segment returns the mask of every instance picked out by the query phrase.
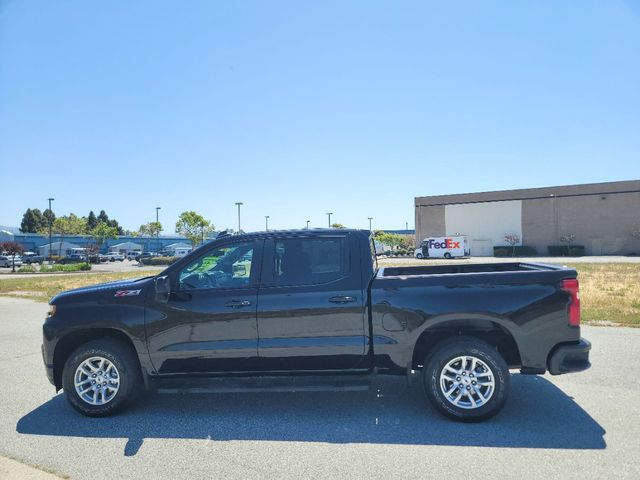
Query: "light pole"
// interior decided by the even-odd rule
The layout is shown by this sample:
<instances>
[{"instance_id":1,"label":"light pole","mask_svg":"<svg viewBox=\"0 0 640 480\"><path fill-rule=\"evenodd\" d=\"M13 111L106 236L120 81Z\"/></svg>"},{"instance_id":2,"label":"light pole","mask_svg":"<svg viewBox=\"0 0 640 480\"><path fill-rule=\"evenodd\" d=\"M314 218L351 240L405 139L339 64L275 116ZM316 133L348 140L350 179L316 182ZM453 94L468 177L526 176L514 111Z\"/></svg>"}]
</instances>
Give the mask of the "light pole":
<instances>
[{"instance_id":1,"label":"light pole","mask_svg":"<svg viewBox=\"0 0 640 480\"><path fill-rule=\"evenodd\" d=\"M372 221L373 217L368 217L369 223L369 227L371 233L372 230Z\"/></svg>"},{"instance_id":2,"label":"light pole","mask_svg":"<svg viewBox=\"0 0 640 480\"><path fill-rule=\"evenodd\" d=\"M405 222L405 230L408 231L409 230L408 227L408 222Z\"/></svg>"},{"instance_id":3,"label":"light pole","mask_svg":"<svg viewBox=\"0 0 640 480\"><path fill-rule=\"evenodd\" d=\"M330 229L331 227L331 215L334 213L332 212L328 212L326 213L328 217L328 225Z\"/></svg>"},{"instance_id":4,"label":"light pole","mask_svg":"<svg viewBox=\"0 0 640 480\"><path fill-rule=\"evenodd\" d=\"M266 215L265 218L265 223L267 233L269 231L269 227L268 223L270 216Z\"/></svg>"},{"instance_id":5,"label":"light pole","mask_svg":"<svg viewBox=\"0 0 640 480\"><path fill-rule=\"evenodd\" d=\"M159 230L157 230L156 237L156 248L159 253L160 248L159 241ZM155 207L156 209L156 224L159 224L159 210L162 208L160 207Z\"/></svg>"},{"instance_id":6,"label":"light pole","mask_svg":"<svg viewBox=\"0 0 640 480\"><path fill-rule=\"evenodd\" d=\"M310 219L309 221L307 218L306 223L306 228L308 231L309 227Z\"/></svg>"},{"instance_id":7,"label":"light pole","mask_svg":"<svg viewBox=\"0 0 640 480\"><path fill-rule=\"evenodd\" d=\"M52 238L52 207L51 202L55 200L54 198L48 198L49 210L50 213L48 218L49 222L47 223L49 223L48 228L49 226L49 243L48 258L49 264L51 264L51 260Z\"/></svg>"},{"instance_id":8,"label":"light pole","mask_svg":"<svg viewBox=\"0 0 640 480\"><path fill-rule=\"evenodd\" d=\"M238 236L241 232L241 215L240 210L241 212L241 207L243 204L243 202L235 202L235 205L237 205L238 211Z\"/></svg>"}]
</instances>

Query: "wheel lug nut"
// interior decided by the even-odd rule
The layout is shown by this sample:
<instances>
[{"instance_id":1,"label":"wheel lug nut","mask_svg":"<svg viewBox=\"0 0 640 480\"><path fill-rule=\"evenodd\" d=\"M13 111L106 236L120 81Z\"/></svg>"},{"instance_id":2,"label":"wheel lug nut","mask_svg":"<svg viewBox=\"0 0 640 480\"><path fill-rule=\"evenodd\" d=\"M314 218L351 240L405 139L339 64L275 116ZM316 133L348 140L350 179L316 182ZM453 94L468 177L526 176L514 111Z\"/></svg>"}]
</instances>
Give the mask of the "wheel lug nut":
<instances>
[{"instance_id":1,"label":"wheel lug nut","mask_svg":"<svg viewBox=\"0 0 640 480\"><path fill-rule=\"evenodd\" d=\"M469 386L467 386L466 389L469 390L472 388Z\"/></svg>"},{"instance_id":2,"label":"wheel lug nut","mask_svg":"<svg viewBox=\"0 0 640 480\"><path fill-rule=\"evenodd\" d=\"M458 381L462 380L460 379L462 378L458 376L456 379Z\"/></svg>"},{"instance_id":3,"label":"wheel lug nut","mask_svg":"<svg viewBox=\"0 0 640 480\"><path fill-rule=\"evenodd\" d=\"M476 385L476 381L472 381L472 385Z\"/></svg>"}]
</instances>

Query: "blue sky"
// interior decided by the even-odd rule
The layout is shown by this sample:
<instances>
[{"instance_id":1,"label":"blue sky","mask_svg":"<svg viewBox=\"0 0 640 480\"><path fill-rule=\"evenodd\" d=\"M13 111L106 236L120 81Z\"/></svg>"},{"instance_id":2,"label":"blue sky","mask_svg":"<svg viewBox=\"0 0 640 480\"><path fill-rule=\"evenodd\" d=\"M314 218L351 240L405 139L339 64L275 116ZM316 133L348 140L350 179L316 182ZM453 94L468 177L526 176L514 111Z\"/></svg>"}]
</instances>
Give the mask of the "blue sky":
<instances>
[{"instance_id":1,"label":"blue sky","mask_svg":"<svg viewBox=\"0 0 640 480\"><path fill-rule=\"evenodd\" d=\"M236 226L236 201L243 201L243 229L264 229L264 214L274 229L326 225L326 211L334 212L333 220L354 227L368 228L367 216L374 216L374 228L412 228L414 196L619 180L640 178L640 1L375 2L273 2L141 2L41 2L0 0L0 165L2 173L0 225L18 225L26 207L46 208L46 197L53 196L56 214L105 210L130 230L155 218L155 206L161 206L161 221L170 233L181 210L197 210L220 228Z\"/></svg>"}]
</instances>

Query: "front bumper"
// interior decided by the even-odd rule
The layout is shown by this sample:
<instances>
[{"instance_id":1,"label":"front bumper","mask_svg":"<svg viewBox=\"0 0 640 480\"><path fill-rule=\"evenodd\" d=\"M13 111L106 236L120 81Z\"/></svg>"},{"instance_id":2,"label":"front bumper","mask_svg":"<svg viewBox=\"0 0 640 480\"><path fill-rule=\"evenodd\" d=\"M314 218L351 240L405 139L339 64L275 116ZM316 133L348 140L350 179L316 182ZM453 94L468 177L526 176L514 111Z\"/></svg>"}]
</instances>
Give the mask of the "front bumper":
<instances>
[{"instance_id":1,"label":"front bumper","mask_svg":"<svg viewBox=\"0 0 640 480\"><path fill-rule=\"evenodd\" d=\"M42 356L45 369L46 375L51 384L55 386L54 373L54 369L53 365L48 364L46 360L46 357L44 347L44 343L41 347Z\"/></svg>"},{"instance_id":2,"label":"front bumper","mask_svg":"<svg viewBox=\"0 0 640 480\"><path fill-rule=\"evenodd\" d=\"M589 358L589 353L591 349L591 343L582 337L577 343L571 344L562 344L557 347L549 358L548 365L548 371L553 375L557 375L574 372L582 371L588 369L591 365Z\"/></svg>"}]
</instances>

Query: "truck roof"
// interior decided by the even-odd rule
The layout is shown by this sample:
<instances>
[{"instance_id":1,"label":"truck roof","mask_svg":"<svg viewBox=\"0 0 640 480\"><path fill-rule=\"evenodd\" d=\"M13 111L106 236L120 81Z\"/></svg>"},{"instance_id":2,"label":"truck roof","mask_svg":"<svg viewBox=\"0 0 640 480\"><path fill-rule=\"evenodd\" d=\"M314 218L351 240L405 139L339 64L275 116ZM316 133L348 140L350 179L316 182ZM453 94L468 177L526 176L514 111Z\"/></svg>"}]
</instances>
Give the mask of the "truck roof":
<instances>
[{"instance_id":1,"label":"truck roof","mask_svg":"<svg viewBox=\"0 0 640 480\"><path fill-rule=\"evenodd\" d=\"M355 233L361 235L369 236L371 232L365 229L356 229L316 228L312 228L310 229L273 230L244 233L240 235L227 234L218 236L218 239L229 237L240 239L267 238L271 237L294 236L305 236L328 235Z\"/></svg>"}]
</instances>

